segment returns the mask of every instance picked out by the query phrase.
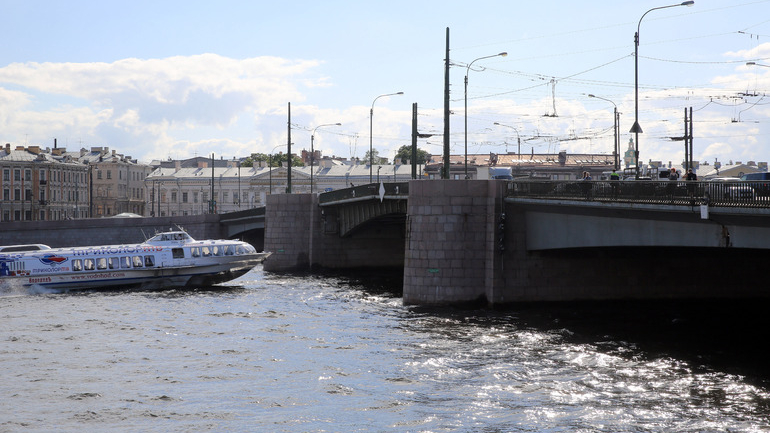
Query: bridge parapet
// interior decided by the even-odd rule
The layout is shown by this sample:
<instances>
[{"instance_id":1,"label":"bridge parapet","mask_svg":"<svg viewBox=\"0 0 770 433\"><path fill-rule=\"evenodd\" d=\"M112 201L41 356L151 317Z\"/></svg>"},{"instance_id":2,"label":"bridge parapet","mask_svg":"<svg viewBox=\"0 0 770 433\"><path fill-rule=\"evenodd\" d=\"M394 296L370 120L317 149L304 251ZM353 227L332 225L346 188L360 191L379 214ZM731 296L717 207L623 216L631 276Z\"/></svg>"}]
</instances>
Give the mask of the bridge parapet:
<instances>
[{"instance_id":1,"label":"bridge parapet","mask_svg":"<svg viewBox=\"0 0 770 433\"><path fill-rule=\"evenodd\" d=\"M770 194L765 183L748 181L652 181L647 180L611 181L601 181L529 180L507 181L506 197L521 197L543 199L577 199L591 201L686 205L691 206L705 204L714 207L739 207L770 208Z\"/></svg>"},{"instance_id":2,"label":"bridge parapet","mask_svg":"<svg viewBox=\"0 0 770 433\"><path fill-rule=\"evenodd\" d=\"M319 195L319 206L326 206L338 204L350 201L360 201L378 198L382 195L384 199L407 199L409 194L409 182L397 182L395 183L382 183L380 184L374 183L347 188L323 193Z\"/></svg>"}]
</instances>

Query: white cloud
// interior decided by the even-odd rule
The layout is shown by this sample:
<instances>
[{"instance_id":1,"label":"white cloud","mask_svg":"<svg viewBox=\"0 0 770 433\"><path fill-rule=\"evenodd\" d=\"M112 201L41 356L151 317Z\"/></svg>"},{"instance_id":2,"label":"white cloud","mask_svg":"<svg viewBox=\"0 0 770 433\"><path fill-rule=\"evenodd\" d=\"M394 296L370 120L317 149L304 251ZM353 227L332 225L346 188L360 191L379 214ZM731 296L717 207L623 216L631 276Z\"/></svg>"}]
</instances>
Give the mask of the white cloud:
<instances>
[{"instance_id":1,"label":"white cloud","mask_svg":"<svg viewBox=\"0 0 770 433\"><path fill-rule=\"evenodd\" d=\"M302 101L304 87L329 87L328 78L316 78L311 75L320 62L305 60L290 60L273 57L258 57L239 60L212 54L178 56L161 59L124 59L109 63L15 63L0 69L0 82L19 90L0 89L0 128L6 135L6 141L18 141L28 135L45 144L49 137L66 136L70 142L85 138L88 144L110 146L133 156L146 158L159 157L158 152L173 151L183 157L192 152L199 153L205 145L217 143L216 148L232 148L228 153L243 149L245 143L236 144L222 131L242 118L270 116L276 107L284 106L288 100ZM189 135L193 130L218 131L222 136L192 140L168 139L169 134Z\"/></svg>"}]
</instances>

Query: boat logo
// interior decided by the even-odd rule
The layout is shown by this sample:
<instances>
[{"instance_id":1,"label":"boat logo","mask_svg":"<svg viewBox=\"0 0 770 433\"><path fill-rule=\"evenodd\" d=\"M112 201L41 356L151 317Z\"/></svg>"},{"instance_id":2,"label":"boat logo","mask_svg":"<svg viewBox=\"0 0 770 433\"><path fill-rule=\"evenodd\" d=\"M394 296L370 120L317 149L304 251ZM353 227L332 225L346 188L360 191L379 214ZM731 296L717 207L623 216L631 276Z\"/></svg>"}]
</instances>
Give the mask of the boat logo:
<instances>
[{"instance_id":1,"label":"boat logo","mask_svg":"<svg viewBox=\"0 0 770 433\"><path fill-rule=\"evenodd\" d=\"M54 266L52 265L57 265L62 263L68 260L68 258L67 257L51 254L47 254L40 257L39 256L39 260L44 264Z\"/></svg>"}]
</instances>

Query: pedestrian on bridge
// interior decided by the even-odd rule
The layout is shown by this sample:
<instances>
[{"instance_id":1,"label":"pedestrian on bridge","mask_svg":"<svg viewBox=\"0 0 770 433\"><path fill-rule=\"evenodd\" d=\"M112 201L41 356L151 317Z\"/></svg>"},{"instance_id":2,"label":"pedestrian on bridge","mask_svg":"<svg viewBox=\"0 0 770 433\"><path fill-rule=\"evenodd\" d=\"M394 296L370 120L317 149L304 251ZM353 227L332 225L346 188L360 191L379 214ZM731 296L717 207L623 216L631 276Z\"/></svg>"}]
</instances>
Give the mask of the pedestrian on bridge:
<instances>
[{"instance_id":1,"label":"pedestrian on bridge","mask_svg":"<svg viewBox=\"0 0 770 433\"><path fill-rule=\"evenodd\" d=\"M583 183L582 182L581 186L583 190L586 200L590 200L591 198L592 186L591 182L592 178L589 172L584 170L582 179Z\"/></svg>"},{"instance_id":2,"label":"pedestrian on bridge","mask_svg":"<svg viewBox=\"0 0 770 433\"><path fill-rule=\"evenodd\" d=\"M687 187L688 194L691 200L694 197L696 190L697 185L693 183L689 183L689 182L693 181L697 181L697 177L695 173L693 172L692 168L689 168L686 175L685 175L684 179L688 182Z\"/></svg>"},{"instance_id":3,"label":"pedestrian on bridge","mask_svg":"<svg viewBox=\"0 0 770 433\"><path fill-rule=\"evenodd\" d=\"M618 193L620 176L616 171L617 170L613 169L609 177L611 182L610 183L612 191L612 197L615 201L618 197Z\"/></svg>"},{"instance_id":4,"label":"pedestrian on bridge","mask_svg":"<svg viewBox=\"0 0 770 433\"><path fill-rule=\"evenodd\" d=\"M668 178L670 183L667 186L667 190L669 197L672 203L673 202L677 184L679 178L679 174L675 168L671 167Z\"/></svg>"}]
</instances>

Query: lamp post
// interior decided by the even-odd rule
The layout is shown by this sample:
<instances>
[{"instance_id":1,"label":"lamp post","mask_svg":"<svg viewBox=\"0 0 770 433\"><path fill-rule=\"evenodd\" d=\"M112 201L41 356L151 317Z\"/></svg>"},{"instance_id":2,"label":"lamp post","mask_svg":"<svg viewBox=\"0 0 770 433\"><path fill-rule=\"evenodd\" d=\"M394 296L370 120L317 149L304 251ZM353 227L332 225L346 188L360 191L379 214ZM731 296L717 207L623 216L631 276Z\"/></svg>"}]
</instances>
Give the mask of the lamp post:
<instances>
[{"instance_id":1,"label":"lamp post","mask_svg":"<svg viewBox=\"0 0 770 433\"><path fill-rule=\"evenodd\" d=\"M282 146L283 145L278 145L273 148L271 152L268 156L268 160L269 180L269 188L268 195L272 195L272 164L274 157L274 153L276 149Z\"/></svg>"},{"instance_id":2,"label":"lamp post","mask_svg":"<svg viewBox=\"0 0 770 433\"><path fill-rule=\"evenodd\" d=\"M694 1L690 0L677 4L652 8L645 12L639 20L634 39L635 45L635 120L630 132L635 134L635 160L636 170L635 177L638 181L639 175L639 133L643 132L638 122L638 116L639 112L638 107L638 58L639 36L641 22L645 15L654 10L662 9L680 6L690 6L694 4Z\"/></svg>"},{"instance_id":3,"label":"lamp post","mask_svg":"<svg viewBox=\"0 0 770 433\"><path fill-rule=\"evenodd\" d=\"M770 68L770 65L758 64L760 63L752 62L747 62L746 65L749 66L757 66L766 67Z\"/></svg>"},{"instance_id":4,"label":"lamp post","mask_svg":"<svg viewBox=\"0 0 770 433\"><path fill-rule=\"evenodd\" d=\"M464 125L465 157L464 161L465 165L465 179L469 179L468 175L467 146L468 137L467 126L467 99L468 77L470 69L473 63L479 60L496 57L500 56L503 57L507 56L507 52L503 52L493 55L486 56L478 58L469 63L466 69L466 74L464 78Z\"/></svg>"},{"instance_id":5,"label":"lamp post","mask_svg":"<svg viewBox=\"0 0 770 433\"><path fill-rule=\"evenodd\" d=\"M369 182L372 183L373 171L372 167L373 165L373 149L372 142L373 120L373 110L375 102L380 98L385 96L402 95L405 93L401 91L401 92L392 93L380 95L375 98L372 103L372 106L370 110L370 153L369 157L370 173Z\"/></svg>"},{"instance_id":6,"label":"lamp post","mask_svg":"<svg viewBox=\"0 0 770 433\"><path fill-rule=\"evenodd\" d=\"M521 143L520 136L518 132L517 128L514 127L509 125L502 124L498 122L494 122L494 126L495 125L506 127L513 129L516 133L517 135L517 139L518 147L517 149L518 159L521 159L520 144Z\"/></svg>"},{"instance_id":7,"label":"lamp post","mask_svg":"<svg viewBox=\"0 0 770 433\"><path fill-rule=\"evenodd\" d=\"M612 101L608 99L594 95L595 94L588 94L588 97L594 98L606 101L612 103L614 107L614 131L613 162L615 170L619 170L619 113L616 104Z\"/></svg>"},{"instance_id":8,"label":"lamp post","mask_svg":"<svg viewBox=\"0 0 770 433\"><path fill-rule=\"evenodd\" d=\"M314 137L316 130L322 127L329 126L341 126L341 123L330 123L328 124L324 124L316 126L311 134L311 142L310 165L310 177L311 195L314 191L313 177L314 163Z\"/></svg>"}]
</instances>

